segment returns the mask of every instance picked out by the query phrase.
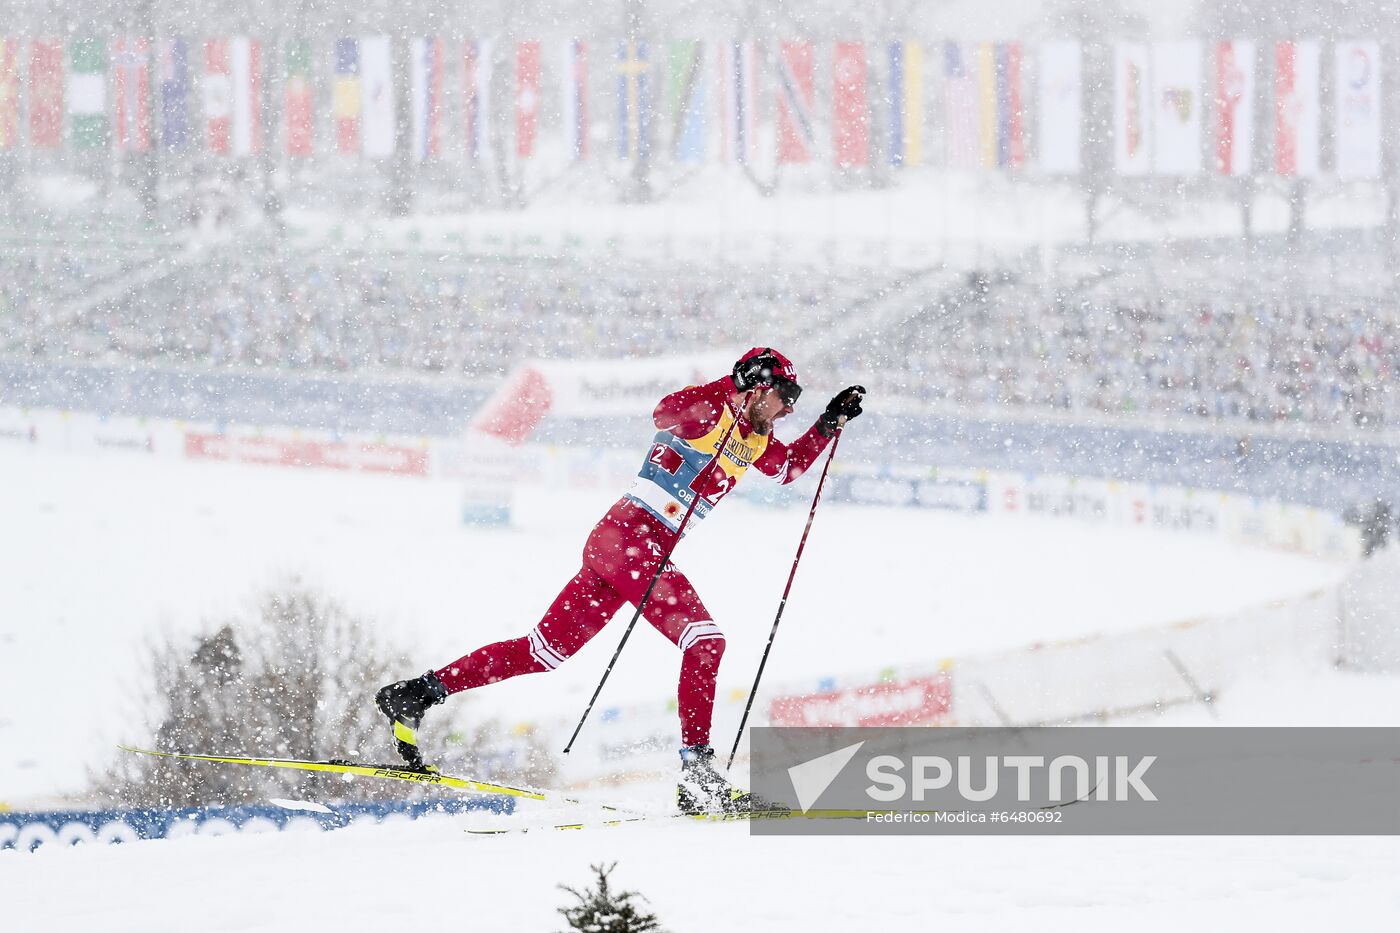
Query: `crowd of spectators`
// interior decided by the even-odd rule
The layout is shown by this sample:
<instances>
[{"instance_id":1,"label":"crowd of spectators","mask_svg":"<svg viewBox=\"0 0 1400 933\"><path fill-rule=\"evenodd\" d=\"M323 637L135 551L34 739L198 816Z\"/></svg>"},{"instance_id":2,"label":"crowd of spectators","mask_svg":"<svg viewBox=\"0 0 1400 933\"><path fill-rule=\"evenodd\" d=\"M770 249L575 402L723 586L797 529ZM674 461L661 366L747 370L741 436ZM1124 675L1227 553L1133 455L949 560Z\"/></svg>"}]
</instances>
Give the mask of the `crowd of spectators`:
<instances>
[{"instance_id":1,"label":"crowd of spectators","mask_svg":"<svg viewBox=\"0 0 1400 933\"><path fill-rule=\"evenodd\" d=\"M11 248L0 242L0 352L10 349L29 349L31 344L43 334L60 326L64 310L106 283L120 280L135 268L152 261L153 253L148 250L124 250L116 252L80 249L75 250Z\"/></svg>"},{"instance_id":2,"label":"crowd of spectators","mask_svg":"<svg viewBox=\"0 0 1400 933\"><path fill-rule=\"evenodd\" d=\"M230 254L171 265L167 274L110 301L65 303L56 283L72 280L62 268L8 264L0 298L7 352L34 359L167 363L268 372L442 375L490 380L525 358L626 357L751 344L756 333L801 335L805 345L827 333L830 355L815 353L803 364L812 381L831 382L857 374L875 390L972 409L1006 408L1188 420L1301 423L1367 429L1400 427L1400 305L1382 297L1363 299L1276 289L1262 297L1216 288L1156 289L1110 282L1098 288L1070 289L1056 282L978 281L947 300L897 315L885 334L861 331L862 302L899 300L899 290L866 274L501 261L443 263L399 258ZM50 314L50 305L75 308L69 316Z\"/></svg>"},{"instance_id":3,"label":"crowd of spectators","mask_svg":"<svg viewBox=\"0 0 1400 933\"><path fill-rule=\"evenodd\" d=\"M486 262L441 271L430 266L284 260L252 261L243 258L184 265L153 285L77 314L62 330L62 348L50 337L42 343L47 354L101 361L127 360L313 372L410 373L478 377L500 376L521 359L648 355L686 352L747 341L758 320L767 332L790 332L826 309L853 285L842 277L778 274L716 275L714 270L649 270Z\"/></svg>"},{"instance_id":4,"label":"crowd of spectators","mask_svg":"<svg viewBox=\"0 0 1400 933\"><path fill-rule=\"evenodd\" d=\"M887 387L921 399L972 408L1007 407L1162 418L1301 423L1369 429L1400 427L1400 304L1393 299L1275 294L1264 298L1204 292L1195 297L1129 291L1047 295L1045 288L1010 284L917 317L901 341L889 341L890 365L872 368Z\"/></svg>"}]
</instances>

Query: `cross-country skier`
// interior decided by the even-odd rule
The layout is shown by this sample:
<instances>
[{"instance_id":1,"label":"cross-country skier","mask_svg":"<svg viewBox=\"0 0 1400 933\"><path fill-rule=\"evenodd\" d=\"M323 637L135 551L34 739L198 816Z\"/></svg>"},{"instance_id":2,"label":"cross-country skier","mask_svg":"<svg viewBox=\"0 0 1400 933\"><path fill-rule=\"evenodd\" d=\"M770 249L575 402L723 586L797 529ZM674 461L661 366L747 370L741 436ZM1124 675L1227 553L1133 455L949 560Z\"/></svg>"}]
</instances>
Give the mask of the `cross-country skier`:
<instances>
[{"instance_id":1,"label":"cross-country skier","mask_svg":"<svg viewBox=\"0 0 1400 933\"><path fill-rule=\"evenodd\" d=\"M772 437L773 424L793 411L801 391L792 361L772 348L753 348L734 364L732 373L707 384L685 388L664 397L652 415L658 431L632 488L599 520L585 543L581 569L563 588L538 624L526 635L484 646L441 668L380 689L375 704L390 720L398 749L412 768L424 767L416 735L425 711L452 694L524 674L554 670L598 633L624 603L639 604L663 554L671 550L694 491L701 493L690 520L699 521L735 486L750 466L785 485L802 476L826 447L842 422L861 415L862 387L852 386L835 395L810 429L791 445ZM646 620L681 649L678 701L682 749L678 802L682 811L692 813L749 809L750 796L731 785L714 767L710 730L717 674L725 646L724 635L683 573L669 561L644 608ZM738 421L719 460L715 452L736 417Z\"/></svg>"}]
</instances>

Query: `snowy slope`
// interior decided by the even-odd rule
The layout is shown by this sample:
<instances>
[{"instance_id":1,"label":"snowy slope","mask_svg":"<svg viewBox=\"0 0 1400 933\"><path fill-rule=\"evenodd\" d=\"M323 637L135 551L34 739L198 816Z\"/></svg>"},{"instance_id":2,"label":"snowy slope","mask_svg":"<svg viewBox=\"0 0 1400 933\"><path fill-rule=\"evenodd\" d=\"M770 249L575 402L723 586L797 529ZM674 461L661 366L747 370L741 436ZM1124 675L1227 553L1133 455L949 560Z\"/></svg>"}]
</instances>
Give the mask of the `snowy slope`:
<instances>
[{"instance_id":1,"label":"snowy slope","mask_svg":"<svg viewBox=\"0 0 1400 933\"><path fill-rule=\"evenodd\" d=\"M255 933L303 929L446 929L492 931L544 931L564 928L554 909L573 902L556 884L580 887L592 880L589 864L618 862L614 883L640 892L672 933L751 930L772 933L877 930L1134 929L1378 930L1392 928L1400 912L1394 878L1400 844L1389 838L991 838L843 839L750 838L741 825L643 827L505 837L470 837L443 819L409 825L344 830L333 834L200 838L0 856L0 895L17 930L57 933L187 933L192 930Z\"/></svg>"}]
</instances>

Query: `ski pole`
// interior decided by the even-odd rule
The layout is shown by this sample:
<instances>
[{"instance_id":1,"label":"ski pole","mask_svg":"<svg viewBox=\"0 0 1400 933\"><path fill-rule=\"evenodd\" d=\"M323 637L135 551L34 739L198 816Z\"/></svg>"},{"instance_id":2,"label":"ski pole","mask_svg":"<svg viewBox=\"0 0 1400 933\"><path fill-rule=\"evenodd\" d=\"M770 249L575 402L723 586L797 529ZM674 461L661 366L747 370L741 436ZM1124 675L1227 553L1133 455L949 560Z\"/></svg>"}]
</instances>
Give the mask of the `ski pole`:
<instances>
[{"instance_id":1,"label":"ski pole","mask_svg":"<svg viewBox=\"0 0 1400 933\"><path fill-rule=\"evenodd\" d=\"M781 600L746 704L725 769L731 768L745 728L776 634L814 518L828 471L839 443L846 419L843 415L838 421L838 429L834 439L815 493L805 528L800 540Z\"/></svg>"},{"instance_id":2,"label":"ski pole","mask_svg":"<svg viewBox=\"0 0 1400 933\"><path fill-rule=\"evenodd\" d=\"M739 409L725 433L714 456L692 483L693 493L690 504L677 529L675 539L664 553L652 578L622 636L619 643L563 752L569 753L600 693L654 589L684 531L686 525L702 495L701 490L693 488L698 484L703 488L703 483L723 455L741 413L747 410L749 401L757 387L745 393Z\"/></svg>"}]
</instances>

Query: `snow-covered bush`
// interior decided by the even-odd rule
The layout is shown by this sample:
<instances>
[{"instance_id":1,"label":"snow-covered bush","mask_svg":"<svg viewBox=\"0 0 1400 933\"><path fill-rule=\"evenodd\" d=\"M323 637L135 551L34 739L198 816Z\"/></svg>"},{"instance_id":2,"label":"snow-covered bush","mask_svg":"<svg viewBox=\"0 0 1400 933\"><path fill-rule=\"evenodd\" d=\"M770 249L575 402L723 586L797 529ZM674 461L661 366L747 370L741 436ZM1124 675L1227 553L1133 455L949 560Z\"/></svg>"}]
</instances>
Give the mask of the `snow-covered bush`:
<instances>
[{"instance_id":1,"label":"snow-covered bush","mask_svg":"<svg viewBox=\"0 0 1400 933\"><path fill-rule=\"evenodd\" d=\"M373 624L351 614L333 599L293 578L259 593L253 608L195 639L171 637L151 647L148 681L139 688L148 719L130 733L132 744L167 751L279 758L394 760L384 720L372 706L376 688L411 669L376 639ZM323 795L335 799L363 799L390 794L402 796L406 788L367 780L347 782L336 776L127 755L95 783L102 794L123 805L188 806L253 802L275 794Z\"/></svg>"},{"instance_id":2,"label":"snow-covered bush","mask_svg":"<svg viewBox=\"0 0 1400 933\"><path fill-rule=\"evenodd\" d=\"M646 900L639 893L630 891L613 891L609 885L609 876L616 867L614 863L606 867L600 864L591 866L597 876L596 888L588 888L583 893L564 885L559 886L578 900L576 905L558 909L569 923L569 930L591 933L663 933L655 914L644 913L634 904L634 900Z\"/></svg>"}]
</instances>

